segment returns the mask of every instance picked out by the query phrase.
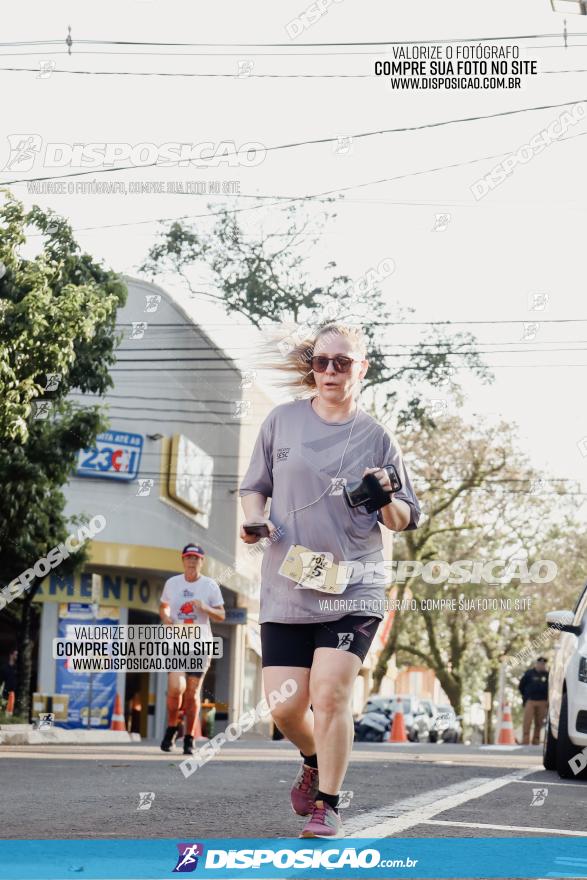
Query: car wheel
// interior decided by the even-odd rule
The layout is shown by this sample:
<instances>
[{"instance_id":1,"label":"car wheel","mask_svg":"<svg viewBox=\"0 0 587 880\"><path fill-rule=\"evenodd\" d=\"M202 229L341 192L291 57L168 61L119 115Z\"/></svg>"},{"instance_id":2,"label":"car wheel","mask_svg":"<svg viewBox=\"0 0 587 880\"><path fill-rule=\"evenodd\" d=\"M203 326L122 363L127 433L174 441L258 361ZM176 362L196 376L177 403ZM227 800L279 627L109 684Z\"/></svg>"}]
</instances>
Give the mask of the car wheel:
<instances>
[{"instance_id":1,"label":"car wheel","mask_svg":"<svg viewBox=\"0 0 587 880\"><path fill-rule=\"evenodd\" d=\"M569 738L568 731L568 704L567 693L565 692L562 698L558 731L558 737L556 741L556 768L558 773L561 778L574 778L576 775L568 762L582 750L573 744Z\"/></svg>"},{"instance_id":2,"label":"car wheel","mask_svg":"<svg viewBox=\"0 0 587 880\"><path fill-rule=\"evenodd\" d=\"M556 758L557 746L557 741L552 734L549 715L548 715L544 740L543 755L543 765L546 770L556 770L557 768Z\"/></svg>"}]
</instances>

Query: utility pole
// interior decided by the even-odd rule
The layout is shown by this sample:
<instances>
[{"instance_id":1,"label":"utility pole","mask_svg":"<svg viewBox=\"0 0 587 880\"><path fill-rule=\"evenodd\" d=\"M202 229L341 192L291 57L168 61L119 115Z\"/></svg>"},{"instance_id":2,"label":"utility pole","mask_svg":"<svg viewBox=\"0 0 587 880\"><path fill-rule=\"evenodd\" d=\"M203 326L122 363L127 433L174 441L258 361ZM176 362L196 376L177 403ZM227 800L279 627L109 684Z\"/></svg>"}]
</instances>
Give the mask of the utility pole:
<instances>
[{"instance_id":1,"label":"utility pole","mask_svg":"<svg viewBox=\"0 0 587 880\"><path fill-rule=\"evenodd\" d=\"M500 663L498 693L498 715L496 731L499 733L501 727L503 716L504 695L505 685L505 662L503 658L501 658Z\"/></svg>"},{"instance_id":2,"label":"utility pole","mask_svg":"<svg viewBox=\"0 0 587 880\"><path fill-rule=\"evenodd\" d=\"M102 577L96 574L92 574L91 579L91 592L92 626L95 626L98 614L100 601L102 593ZM91 719L93 695L93 672L90 670L89 677L88 702L88 714L87 725L91 730Z\"/></svg>"}]
</instances>

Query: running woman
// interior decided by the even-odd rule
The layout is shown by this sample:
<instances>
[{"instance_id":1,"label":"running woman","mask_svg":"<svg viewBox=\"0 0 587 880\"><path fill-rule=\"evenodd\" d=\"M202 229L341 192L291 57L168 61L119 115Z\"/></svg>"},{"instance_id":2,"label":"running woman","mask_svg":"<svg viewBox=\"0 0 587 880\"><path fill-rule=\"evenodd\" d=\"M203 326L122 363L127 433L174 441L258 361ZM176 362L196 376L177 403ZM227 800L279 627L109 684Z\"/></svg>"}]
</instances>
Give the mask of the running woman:
<instances>
[{"instance_id":1,"label":"running woman","mask_svg":"<svg viewBox=\"0 0 587 880\"><path fill-rule=\"evenodd\" d=\"M202 640L210 639L211 631L209 620L221 621L225 619L224 602L219 585L211 578L201 574L205 552L199 545L187 544L182 551L184 574L171 577L165 583L160 602L160 618L164 624L193 624L199 626ZM183 743L183 754L193 755L193 739L200 708L200 694L205 674L209 665L209 660L203 672L172 671L168 673L167 707L168 715L168 725L161 744L161 750L170 752L178 731L179 711L183 707L185 715L185 733Z\"/></svg>"},{"instance_id":2,"label":"running woman","mask_svg":"<svg viewBox=\"0 0 587 880\"><path fill-rule=\"evenodd\" d=\"M300 751L303 761L290 794L293 811L308 818L300 837L344 837L338 806L339 793L347 768L354 736L351 702L354 683L384 613L387 576L373 564L383 561L380 525L393 531L416 529L421 511L398 448L389 432L359 406L360 385L368 369L366 339L361 328L329 323L308 340L293 348L279 367L292 375L299 392L301 384L309 396L276 406L262 423L248 470L239 489L246 525L266 523L270 536L263 555L260 610L264 692L279 690L286 679L295 679L298 691L271 711L277 727ZM311 587L315 570L308 572L306 555L301 579L278 573L286 557L291 558L292 545L303 545L299 552L330 553L335 564L345 561L353 573L340 598ZM364 506L350 508L342 492L342 482L358 483L367 472L375 474L383 490L392 490L385 465L396 466L402 485L387 505L370 514ZM247 544L257 543L259 535L247 534L241 526L240 537ZM265 515L266 499L271 498L270 519Z\"/></svg>"}]
</instances>

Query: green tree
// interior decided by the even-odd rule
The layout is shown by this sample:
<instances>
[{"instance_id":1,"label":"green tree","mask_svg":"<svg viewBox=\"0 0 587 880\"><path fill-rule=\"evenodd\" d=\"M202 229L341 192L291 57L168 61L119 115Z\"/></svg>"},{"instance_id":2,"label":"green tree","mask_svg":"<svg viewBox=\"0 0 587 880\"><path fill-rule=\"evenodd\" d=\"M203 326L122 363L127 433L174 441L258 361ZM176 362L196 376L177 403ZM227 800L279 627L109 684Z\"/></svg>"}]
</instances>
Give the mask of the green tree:
<instances>
[{"instance_id":1,"label":"green tree","mask_svg":"<svg viewBox=\"0 0 587 880\"><path fill-rule=\"evenodd\" d=\"M546 537L567 502L562 484L553 483L547 492L537 493L538 474L518 447L515 429L504 422L492 426L478 421L472 426L455 414L438 419L434 428L422 426L402 434L402 450L411 464L419 497L426 515L419 529L398 536L396 559L423 562L469 560L481 563L497 561L495 581L457 584L445 579L436 584L425 583L418 575L396 586L398 600L404 599L407 589L419 605L417 612L409 610L396 612L389 637L375 667L373 690L378 691L390 659L396 652L400 663L423 663L435 673L456 711L462 712L464 696L476 698L483 689L495 695L501 658L516 650L532 630L534 619L521 600L542 601L543 586L523 583L518 565L509 585L498 583L504 565L520 559L529 568L535 560L546 558L544 548ZM453 602L455 606L421 608L422 600ZM497 602L498 609L482 607L486 600Z\"/></svg>"},{"instance_id":2,"label":"green tree","mask_svg":"<svg viewBox=\"0 0 587 880\"><path fill-rule=\"evenodd\" d=\"M61 489L74 469L78 450L91 445L107 423L99 406L78 408L66 398L71 390L103 394L112 384L108 371L114 360L116 312L126 299L126 287L120 278L80 250L65 219L35 206L27 212L22 204L6 192L0 213L0 568L5 586L67 537L73 524L64 516L65 498ZM27 714L32 674L32 601L40 583L35 578L27 592L0 612L13 618L18 629L18 663L19 685L16 703L16 714ZM82 565L85 557L82 550L62 563L63 574ZM23 256L24 247L39 251L30 259Z\"/></svg>"},{"instance_id":3,"label":"green tree","mask_svg":"<svg viewBox=\"0 0 587 880\"><path fill-rule=\"evenodd\" d=\"M197 229L181 221L174 221L150 250L141 268L148 276L180 277L192 299L220 304L229 315L239 313L259 329L278 323L316 328L332 320L361 323L368 338L369 370L363 388L376 394L378 419L383 420L394 411L398 424L414 420L432 422L416 383L425 383L429 386L449 385L456 391L454 356L459 356L461 367L469 370L483 381L491 381L477 351L475 338L469 333L450 333L440 328L422 333L409 356L389 351L385 339L391 333L391 324L401 324L409 314L407 310L389 310L381 293L382 273L370 268L361 279L355 280L338 271L335 261L327 263L320 281L309 279L305 266L308 254L317 244L327 225L336 215L325 211L311 220L295 205L285 210L283 227L271 232L262 229L246 232L234 213L225 208L217 212L217 219L211 229Z\"/></svg>"}]
</instances>

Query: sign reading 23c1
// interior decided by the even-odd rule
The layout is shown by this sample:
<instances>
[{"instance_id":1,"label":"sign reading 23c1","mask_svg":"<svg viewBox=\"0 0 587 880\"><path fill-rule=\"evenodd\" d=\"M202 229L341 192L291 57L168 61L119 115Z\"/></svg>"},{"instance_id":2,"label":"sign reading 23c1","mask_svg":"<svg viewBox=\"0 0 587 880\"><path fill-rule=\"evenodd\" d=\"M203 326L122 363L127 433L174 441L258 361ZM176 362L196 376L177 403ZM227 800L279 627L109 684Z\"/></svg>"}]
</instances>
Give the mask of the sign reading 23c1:
<instances>
[{"instance_id":1,"label":"sign reading 23c1","mask_svg":"<svg viewBox=\"0 0 587 880\"><path fill-rule=\"evenodd\" d=\"M124 432L108 431L97 436L96 445L79 451L76 475L82 477L93 477L126 481L135 479L139 471L140 462L143 445L143 436Z\"/></svg>"}]
</instances>

